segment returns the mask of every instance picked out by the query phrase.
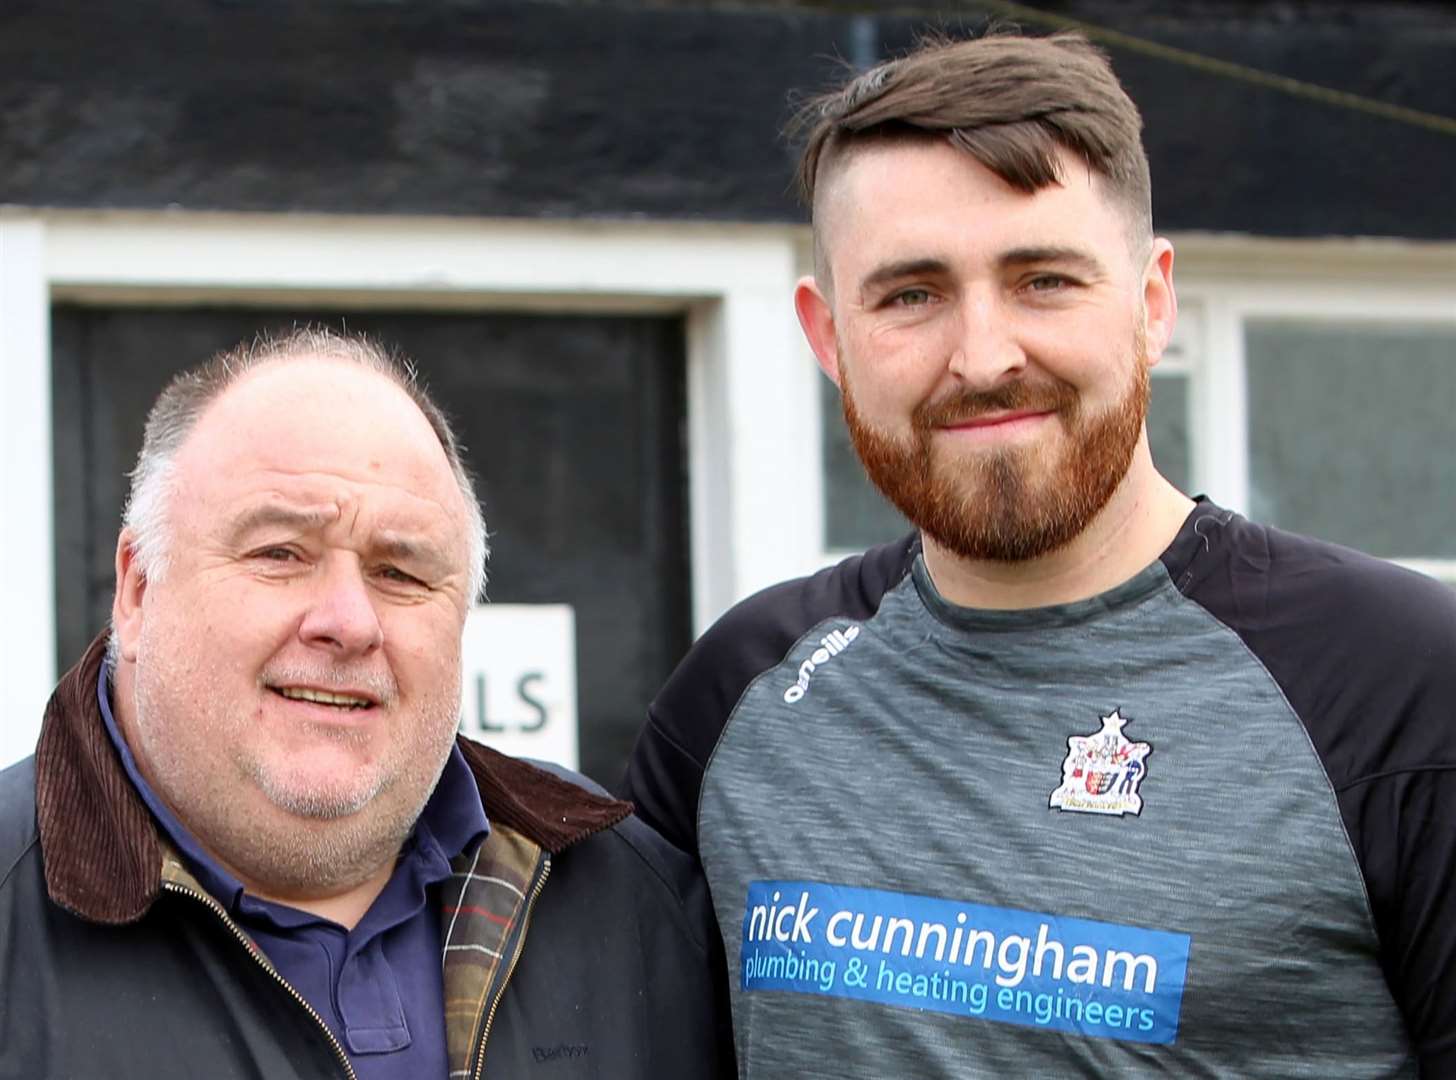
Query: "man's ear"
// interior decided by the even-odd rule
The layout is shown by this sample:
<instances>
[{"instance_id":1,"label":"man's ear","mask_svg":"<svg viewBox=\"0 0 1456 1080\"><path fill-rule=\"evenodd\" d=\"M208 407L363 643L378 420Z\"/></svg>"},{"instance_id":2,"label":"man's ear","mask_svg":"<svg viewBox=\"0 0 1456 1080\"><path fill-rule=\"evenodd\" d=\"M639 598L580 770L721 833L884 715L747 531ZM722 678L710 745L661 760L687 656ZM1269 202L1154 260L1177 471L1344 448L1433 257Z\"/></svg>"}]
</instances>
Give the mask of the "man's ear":
<instances>
[{"instance_id":1,"label":"man's ear","mask_svg":"<svg viewBox=\"0 0 1456 1080\"><path fill-rule=\"evenodd\" d=\"M112 628L120 659L135 661L143 618L143 600L148 583L139 561L135 547L135 536L130 529L122 528L118 538L115 559L116 584L112 612Z\"/></svg>"},{"instance_id":2,"label":"man's ear","mask_svg":"<svg viewBox=\"0 0 1456 1080\"><path fill-rule=\"evenodd\" d=\"M794 293L794 303L800 324L821 369L836 385L840 385L838 362L837 338L831 304L819 287L814 277L807 276L800 279Z\"/></svg>"},{"instance_id":3,"label":"man's ear","mask_svg":"<svg viewBox=\"0 0 1456 1080\"><path fill-rule=\"evenodd\" d=\"M1145 270L1143 286L1144 331L1149 366L1155 365L1160 360L1172 337L1177 315L1177 300L1173 280L1174 251L1170 242L1164 238L1154 238L1152 250Z\"/></svg>"}]
</instances>

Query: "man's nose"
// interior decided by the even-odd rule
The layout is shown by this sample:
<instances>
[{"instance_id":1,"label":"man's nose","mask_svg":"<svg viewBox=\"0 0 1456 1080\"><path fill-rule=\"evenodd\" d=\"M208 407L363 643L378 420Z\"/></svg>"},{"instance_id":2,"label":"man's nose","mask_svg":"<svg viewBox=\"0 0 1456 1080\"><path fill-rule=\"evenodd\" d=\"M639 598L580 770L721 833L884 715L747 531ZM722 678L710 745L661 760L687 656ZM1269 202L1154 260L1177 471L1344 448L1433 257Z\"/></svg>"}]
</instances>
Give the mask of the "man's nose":
<instances>
[{"instance_id":1,"label":"man's nose","mask_svg":"<svg viewBox=\"0 0 1456 1080\"><path fill-rule=\"evenodd\" d=\"M959 318L948 366L950 371L971 389L986 390L1020 374L1027 366L1028 358L1016 335L1012 317L991 289L969 289L958 307Z\"/></svg>"},{"instance_id":2,"label":"man's nose","mask_svg":"<svg viewBox=\"0 0 1456 1080\"><path fill-rule=\"evenodd\" d=\"M339 556L326 560L314 584L315 590L300 627L300 634L305 644L326 649L341 656L365 655L382 645L383 631L369 587L357 559L350 556Z\"/></svg>"}]
</instances>

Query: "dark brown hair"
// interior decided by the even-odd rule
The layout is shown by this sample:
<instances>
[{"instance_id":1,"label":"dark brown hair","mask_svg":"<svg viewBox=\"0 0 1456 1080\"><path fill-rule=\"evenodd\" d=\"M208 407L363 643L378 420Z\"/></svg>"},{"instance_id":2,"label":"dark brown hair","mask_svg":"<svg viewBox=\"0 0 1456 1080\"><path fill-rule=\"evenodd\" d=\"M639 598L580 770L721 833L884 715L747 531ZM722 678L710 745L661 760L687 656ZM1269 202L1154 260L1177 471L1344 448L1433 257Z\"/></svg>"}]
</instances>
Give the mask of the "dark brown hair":
<instances>
[{"instance_id":1,"label":"dark brown hair","mask_svg":"<svg viewBox=\"0 0 1456 1080\"><path fill-rule=\"evenodd\" d=\"M1137 236L1151 236L1150 182L1138 110L1123 89L1104 54L1079 34L1065 33L1044 37L993 35L965 41L930 40L902 58L879 64L836 90L807 101L791 128L805 139L797 175L801 194L812 213L815 193L831 170L856 146L893 138L947 139L1017 189L1029 194L1061 180L1055 155L1060 147L1080 157L1104 182L1111 199L1122 205Z\"/></svg>"}]
</instances>

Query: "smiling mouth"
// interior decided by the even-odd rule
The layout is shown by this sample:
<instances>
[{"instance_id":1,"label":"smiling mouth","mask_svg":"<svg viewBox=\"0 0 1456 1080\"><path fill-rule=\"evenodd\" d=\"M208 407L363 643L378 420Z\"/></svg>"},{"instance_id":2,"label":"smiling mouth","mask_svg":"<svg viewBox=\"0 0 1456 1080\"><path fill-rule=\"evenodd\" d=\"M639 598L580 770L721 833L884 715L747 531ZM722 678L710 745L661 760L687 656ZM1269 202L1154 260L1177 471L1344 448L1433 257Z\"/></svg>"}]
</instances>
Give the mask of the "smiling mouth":
<instances>
[{"instance_id":1,"label":"smiling mouth","mask_svg":"<svg viewBox=\"0 0 1456 1080\"><path fill-rule=\"evenodd\" d=\"M943 425L944 430L955 431L978 431L1010 426L1041 419L1053 415L1053 410L1029 410L1017 412L975 416Z\"/></svg>"},{"instance_id":2,"label":"smiling mouth","mask_svg":"<svg viewBox=\"0 0 1456 1080\"><path fill-rule=\"evenodd\" d=\"M371 699L349 694L332 692L308 688L292 687L269 687L273 692L286 699L330 706L348 711L371 708L375 703Z\"/></svg>"}]
</instances>

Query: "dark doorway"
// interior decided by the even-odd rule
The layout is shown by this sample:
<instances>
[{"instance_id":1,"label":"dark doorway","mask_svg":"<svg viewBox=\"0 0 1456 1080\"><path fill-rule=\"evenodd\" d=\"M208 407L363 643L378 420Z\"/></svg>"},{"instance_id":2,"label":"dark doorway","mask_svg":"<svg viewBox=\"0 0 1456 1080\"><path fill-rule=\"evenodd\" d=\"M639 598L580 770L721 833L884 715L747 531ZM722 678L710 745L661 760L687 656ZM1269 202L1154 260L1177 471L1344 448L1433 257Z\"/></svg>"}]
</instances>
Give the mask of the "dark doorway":
<instances>
[{"instance_id":1,"label":"dark doorway","mask_svg":"<svg viewBox=\"0 0 1456 1080\"><path fill-rule=\"evenodd\" d=\"M567 603L574 607L582 771L606 785L616 784L649 700L691 640L686 480L684 327L681 318L523 314L116 308L58 305L52 311L58 638L59 666L68 667L109 617L116 532L147 409L168 376L262 330L317 323L368 333L406 352L457 425L474 471L491 535L489 598L501 603Z\"/></svg>"}]
</instances>

